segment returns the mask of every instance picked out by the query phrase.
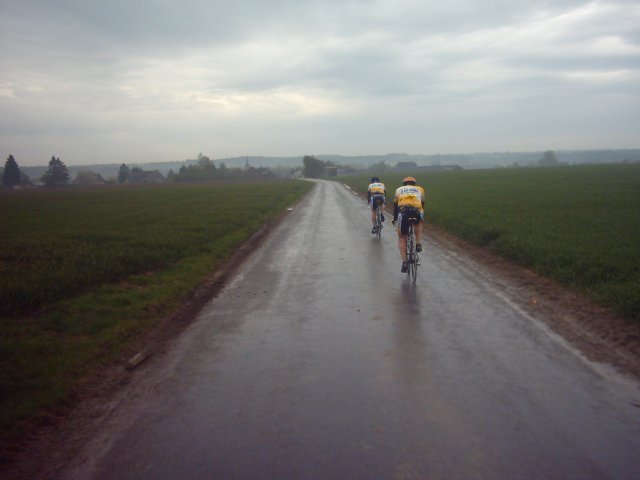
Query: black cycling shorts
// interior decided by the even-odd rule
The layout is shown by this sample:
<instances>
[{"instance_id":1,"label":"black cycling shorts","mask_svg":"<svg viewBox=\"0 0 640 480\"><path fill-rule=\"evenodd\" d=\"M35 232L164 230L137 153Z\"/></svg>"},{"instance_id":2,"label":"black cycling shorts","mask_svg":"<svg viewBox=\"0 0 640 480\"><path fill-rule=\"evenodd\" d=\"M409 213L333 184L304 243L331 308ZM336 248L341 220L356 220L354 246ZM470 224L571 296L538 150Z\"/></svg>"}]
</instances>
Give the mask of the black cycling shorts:
<instances>
[{"instance_id":1,"label":"black cycling shorts","mask_svg":"<svg viewBox=\"0 0 640 480\"><path fill-rule=\"evenodd\" d=\"M421 212L417 209L413 208L405 208L400 210L398 217L398 223L400 227L400 233L403 235L409 234L408 233L409 220L414 220L418 223L422 222L422 216Z\"/></svg>"},{"instance_id":2,"label":"black cycling shorts","mask_svg":"<svg viewBox=\"0 0 640 480\"><path fill-rule=\"evenodd\" d=\"M383 204L384 206L385 196L382 194L373 194L371 197L371 205L372 209L375 209L378 204L382 206Z\"/></svg>"}]
</instances>

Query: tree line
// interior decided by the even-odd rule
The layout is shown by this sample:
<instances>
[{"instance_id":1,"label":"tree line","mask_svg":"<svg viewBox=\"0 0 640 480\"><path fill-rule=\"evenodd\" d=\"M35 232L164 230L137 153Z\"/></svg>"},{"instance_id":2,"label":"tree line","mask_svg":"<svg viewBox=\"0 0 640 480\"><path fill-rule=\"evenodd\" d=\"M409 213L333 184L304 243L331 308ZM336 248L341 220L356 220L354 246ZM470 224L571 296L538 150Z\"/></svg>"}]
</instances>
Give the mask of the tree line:
<instances>
[{"instance_id":1,"label":"tree line","mask_svg":"<svg viewBox=\"0 0 640 480\"><path fill-rule=\"evenodd\" d=\"M223 161L217 168L211 159L207 156L200 153L195 164L181 166L177 173L170 171L167 178L171 181L181 182L200 181L207 181L225 179L260 177L275 177L274 173L268 168L264 167L252 167L247 158L244 168L228 168Z\"/></svg>"},{"instance_id":2,"label":"tree line","mask_svg":"<svg viewBox=\"0 0 640 480\"><path fill-rule=\"evenodd\" d=\"M49 162L47 170L40 179L46 186L53 186L66 185L69 181L69 173L65 164L58 158L53 155ZM5 163L2 178L2 182L3 186L10 187L21 185L30 185L31 181L28 176L22 173L18 164L13 155L9 155Z\"/></svg>"},{"instance_id":3,"label":"tree line","mask_svg":"<svg viewBox=\"0 0 640 480\"><path fill-rule=\"evenodd\" d=\"M181 166L177 172L170 170L166 177L157 170L148 171L138 167L130 167L124 163L120 165L116 178L112 180L120 184L135 183L190 182L204 182L225 179L274 177L276 175L269 169L264 167L256 168L250 166L248 160L244 168L227 168L224 162L216 166L209 157L200 153L197 158L197 163ZM45 186L60 186L67 185L70 181L69 171L59 157L52 156L47 170L39 179ZM31 179L21 171L17 161L13 155L8 155L2 175L3 186L12 188L21 185L32 185ZM101 183L108 183L99 175L87 171L78 173L74 183L87 185Z\"/></svg>"}]
</instances>

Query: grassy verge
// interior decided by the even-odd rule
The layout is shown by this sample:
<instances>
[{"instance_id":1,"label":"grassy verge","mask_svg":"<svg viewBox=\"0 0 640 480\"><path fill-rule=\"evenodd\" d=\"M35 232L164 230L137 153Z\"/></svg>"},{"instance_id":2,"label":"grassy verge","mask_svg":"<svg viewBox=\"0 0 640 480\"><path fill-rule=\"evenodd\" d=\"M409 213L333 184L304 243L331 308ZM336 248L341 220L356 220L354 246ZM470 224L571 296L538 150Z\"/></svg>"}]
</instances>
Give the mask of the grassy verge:
<instances>
[{"instance_id":1,"label":"grassy verge","mask_svg":"<svg viewBox=\"0 0 640 480\"><path fill-rule=\"evenodd\" d=\"M426 219L473 243L484 246L497 253L582 292L601 304L610 307L629 319L640 322L640 197L640 165L597 165L549 168L522 168L468 171L412 173L425 188L427 195ZM396 174L382 175L381 180L387 184L389 200L404 175ZM346 179L347 184L365 191L370 175Z\"/></svg>"},{"instance_id":2,"label":"grassy verge","mask_svg":"<svg viewBox=\"0 0 640 480\"><path fill-rule=\"evenodd\" d=\"M296 181L278 181L245 185L192 185L77 191L43 191L0 195L0 379L0 442L6 443L19 432L22 422L32 419L43 411L70 401L70 394L78 380L114 358L132 339L179 306L197 284L258 228L306 193L312 184Z\"/></svg>"}]
</instances>

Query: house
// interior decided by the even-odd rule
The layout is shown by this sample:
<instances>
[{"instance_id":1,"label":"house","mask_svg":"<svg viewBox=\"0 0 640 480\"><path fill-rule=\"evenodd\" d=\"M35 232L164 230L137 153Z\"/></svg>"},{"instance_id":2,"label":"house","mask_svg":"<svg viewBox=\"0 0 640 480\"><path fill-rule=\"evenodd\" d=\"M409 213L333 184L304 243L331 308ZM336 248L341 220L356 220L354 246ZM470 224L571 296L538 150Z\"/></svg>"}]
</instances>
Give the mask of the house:
<instances>
[{"instance_id":1,"label":"house","mask_svg":"<svg viewBox=\"0 0 640 480\"><path fill-rule=\"evenodd\" d=\"M416 163L417 162L409 161L401 161L403 162L398 162L395 166L395 170L416 170L418 167Z\"/></svg>"},{"instance_id":2,"label":"house","mask_svg":"<svg viewBox=\"0 0 640 480\"><path fill-rule=\"evenodd\" d=\"M450 165L437 165L423 166L419 167L420 170L433 171L439 171L460 170L464 170L461 166L454 164Z\"/></svg>"}]
</instances>

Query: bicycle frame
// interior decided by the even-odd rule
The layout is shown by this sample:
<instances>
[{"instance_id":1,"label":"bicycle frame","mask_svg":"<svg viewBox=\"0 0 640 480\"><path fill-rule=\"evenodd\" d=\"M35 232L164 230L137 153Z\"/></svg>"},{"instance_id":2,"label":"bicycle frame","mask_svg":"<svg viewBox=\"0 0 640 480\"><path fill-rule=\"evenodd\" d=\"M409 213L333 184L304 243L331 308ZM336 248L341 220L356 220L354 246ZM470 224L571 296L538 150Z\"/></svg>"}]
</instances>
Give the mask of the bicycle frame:
<instances>
[{"instance_id":1,"label":"bicycle frame","mask_svg":"<svg viewBox=\"0 0 640 480\"><path fill-rule=\"evenodd\" d=\"M416 250L415 234L414 229L414 225L416 225L415 221L410 221L408 226L407 243L407 260L409 268L407 272L409 277L415 282L417 277L417 269L420 264L419 261L419 255Z\"/></svg>"}]
</instances>

